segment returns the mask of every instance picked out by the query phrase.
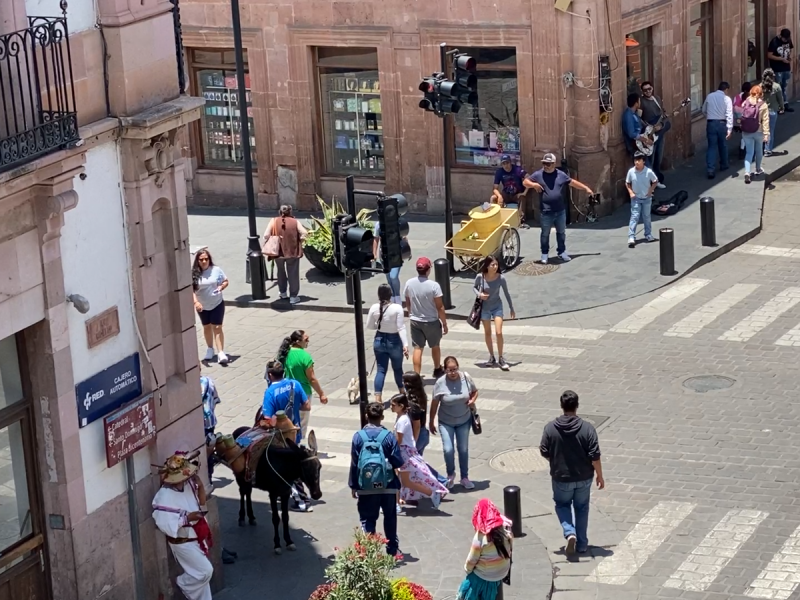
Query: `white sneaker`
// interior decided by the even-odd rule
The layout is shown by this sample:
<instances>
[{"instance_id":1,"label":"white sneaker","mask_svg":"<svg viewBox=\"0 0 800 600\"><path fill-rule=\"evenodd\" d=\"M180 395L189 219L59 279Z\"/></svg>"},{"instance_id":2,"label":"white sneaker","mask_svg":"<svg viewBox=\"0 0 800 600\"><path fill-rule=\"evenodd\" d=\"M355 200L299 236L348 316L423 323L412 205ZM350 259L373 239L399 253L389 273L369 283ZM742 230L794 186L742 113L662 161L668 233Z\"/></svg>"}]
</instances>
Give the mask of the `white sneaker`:
<instances>
[{"instance_id":1,"label":"white sneaker","mask_svg":"<svg viewBox=\"0 0 800 600\"><path fill-rule=\"evenodd\" d=\"M215 353L213 348L212 347L208 347L205 355L203 360L206 361L211 361L214 357Z\"/></svg>"},{"instance_id":2,"label":"white sneaker","mask_svg":"<svg viewBox=\"0 0 800 600\"><path fill-rule=\"evenodd\" d=\"M290 303L291 305L295 305L299 303L300 301L299 297L297 296L295 296L290 298Z\"/></svg>"},{"instance_id":3,"label":"white sneaker","mask_svg":"<svg viewBox=\"0 0 800 600\"><path fill-rule=\"evenodd\" d=\"M226 364L230 361L224 351L220 351L217 356L217 360L218 364Z\"/></svg>"},{"instance_id":4,"label":"white sneaker","mask_svg":"<svg viewBox=\"0 0 800 600\"><path fill-rule=\"evenodd\" d=\"M280 293L279 294L279 298L282 299L286 299L289 297L288 294L289 293L282 292Z\"/></svg>"},{"instance_id":5,"label":"white sneaker","mask_svg":"<svg viewBox=\"0 0 800 600\"><path fill-rule=\"evenodd\" d=\"M664 184L660 182L659 182L656 187L659 189L666 189L667 186Z\"/></svg>"},{"instance_id":6,"label":"white sneaker","mask_svg":"<svg viewBox=\"0 0 800 600\"><path fill-rule=\"evenodd\" d=\"M447 489L452 489L454 485L455 475L451 476L449 476L445 485Z\"/></svg>"},{"instance_id":7,"label":"white sneaker","mask_svg":"<svg viewBox=\"0 0 800 600\"><path fill-rule=\"evenodd\" d=\"M548 263L549 255L545 254L542 254L541 258L541 262L542 264L546 264Z\"/></svg>"},{"instance_id":8,"label":"white sneaker","mask_svg":"<svg viewBox=\"0 0 800 600\"><path fill-rule=\"evenodd\" d=\"M571 261L571 257L565 252L559 255L559 256L563 262L567 262Z\"/></svg>"},{"instance_id":9,"label":"white sneaker","mask_svg":"<svg viewBox=\"0 0 800 600\"><path fill-rule=\"evenodd\" d=\"M629 237L628 240L628 247L631 248L635 248L636 242L634 237Z\"/></svg>"},{"instance_id":10,"label":"white sneaker","mask_svg":"<svg viewBox=\"0 0 800 600\"><path fill-rule=\"evenodd\" d=\"M434 509L439 510L441 502L441 496L439 492L434 492L431 497L431 501Z\"/></svg>"}]
</instances>

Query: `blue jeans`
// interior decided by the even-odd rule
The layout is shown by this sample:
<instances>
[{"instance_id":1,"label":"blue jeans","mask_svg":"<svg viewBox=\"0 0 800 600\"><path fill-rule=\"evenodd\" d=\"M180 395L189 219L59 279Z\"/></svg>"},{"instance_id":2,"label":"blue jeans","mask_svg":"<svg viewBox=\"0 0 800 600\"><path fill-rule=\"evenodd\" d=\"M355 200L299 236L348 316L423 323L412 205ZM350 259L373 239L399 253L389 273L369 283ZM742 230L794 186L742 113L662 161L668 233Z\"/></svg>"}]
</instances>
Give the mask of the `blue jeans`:
<instances>
[{"instance_id":1,"label":"blue jeans","mask_svg":"<svg viewBox=\"0 0 800 600\"><path fill-rule=\"evenodd\" d=\"M593 478L587 480L575 482L566 482L552 481L553 495L556 515L562 527L565 539L572 534L576 536L577 550L584 551L588 546L588 521L591 489Z\"/></svg>"},{"instance_id":2,"label":"blue jeans","mask_svg":"<svg viewBox=\"0 0 800 600\"><path fill-rule=\"evenodd\" d=\"M374 383L374 387L375 393L382 393L389 363L391 361L395 382L400 390L403 386L402 378L403 372L403 348L401 339L399 333L391 333L377 332L374 341L373 346L376 362L376 373Z\"/></svg>"},{"instance_id":3,"label":"blue jeans","mask_svg":"<svg viewBox=\"0 0 800 600\"><path fill-rule=\"evenodd\" d=\"M791 78L791 71L784 71L780 72L776 72L776 81L780 84L783 94L784 102L788 102L788 97L786 91L787 85Z\"/></svg>"},{"instance_id":4,"label":"blue jeans","mask_svg":"<svg viewBox=\"0 0 800 600\"><path fill-rule=\"evenodd\" d=\"M652 236L651 225L651 215L652 197L646 198L640 198L636 197L631 199L631 211L629 225L629 238L635 238L636 234L636 228L641 216L644 224L644 233L646 238Z\"/></svg>"},{"instance_id":5,"label":"blue jeans","mask_svg":"<svg viewBox=\"0 0 800 600\"><path fill-rule=\"evenodd\" d=\"M545 255L549 254L550 247L549 243L551 228L555 225L556 230L557 254L560 255L566 252L566 209L558 212L541 212L540 217L541 231L540 238L541 254Z\"/></svg>"},{"instance_id":6,"label":"blue jeans","mask_svg":"<svg viewBox=\"0 0 800 600\"><path fill-rule=\"evenodd\" d=\"M421 423L419 434L415 444L417 450L421 457L422 456L425 448L429 445L430 439L430 433L424 423Z\"/></svg>"},{"instance_id":7,"label":"blue jeans","mask_svg":"<svg viewBox=\"0 0 800 600\"><path fill-rule=\"evenodd\" d=\"M359 517L363 531L367 533L375 533L377 523L381 510L383 511L384 534L388 541L386 548L387 553L393 556L399 552L399 542L397 530L396 495L393 491L392 493L385 493L362 495L358 494L357 505Z\"/></svg>"},{"instance_id":8,"label":"blue jeans","mask_svg":"<svg viewBox=\"0 0 800 600\"><path fill-rule=\"evenodd\" d=\"M727 141L727 124L723 121L715 121L709 120L707 123L707 138L708 146L706 155L707 165L707 174L714 174L716 170L717 159L719 159L720 169L727 169L729 165Z\"/></svg>"},{"instance_id":9,"label":"blue jeans","mask_svg":"<svg viewBox=\"0 0 800 600\"><path fill-rule=\"evenodd\" d=\"M766 150L770 152L774 151L775 141L776 125L778 114L776 111L769 111L769 122L770 134L769 139L766 145Z\"/></svg>"},{"instance_id":10,"label":"blue jeans","mask_svg":"<svg viewBox=\"0 0 800 600\"><path fill-rule=\"evenodd\" d=\"M392 297L401 297L400 271L401 267L394 267L386 274L386 278L388 283L392 290Z\"/></svg>"},{"instance_id":11,"label":"blue jeans","mask_svg":"<svg viewBox=\"0 0 800 600\"><path fill-rule=\"evenodd\" d=\"M468 442L471 429L471 418L462 424L457 426L450 425L439 422L439 430L441 434L442 444L447 473L448 477L455 476L455 452L457 447L459 465L461 478L468 478L468 469L469 451Z\"/></svg>"},{"instance_id":12,"label":"blue jeans","mask_svg":"<svg viewBox=\"0 0 800 600\"><path fill-rule=\"evenodd\" d=\"M744 168L745 174L750 174L752 164L755 160L756 171L760 172L763 154L763 132L758 132L750 133L742 132L742 139L744 140L746 153L744 161Z\"/></svg>"}]
</instances>

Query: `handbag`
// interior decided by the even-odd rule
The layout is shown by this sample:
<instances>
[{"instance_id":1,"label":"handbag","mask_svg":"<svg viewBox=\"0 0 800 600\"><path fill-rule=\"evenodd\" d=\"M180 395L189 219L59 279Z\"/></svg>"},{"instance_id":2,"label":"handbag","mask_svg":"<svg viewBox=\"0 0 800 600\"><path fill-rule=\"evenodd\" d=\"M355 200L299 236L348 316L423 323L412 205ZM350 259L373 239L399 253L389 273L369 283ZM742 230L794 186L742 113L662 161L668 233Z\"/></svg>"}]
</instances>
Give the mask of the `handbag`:
<instances>
[{"instance_id":1,"label":"handbag","mask_svg":"<svg viewBox=\"0 0 800 600\"><path fill-rule=\"evenodd\" d=\"M513 566L513 552L510 556L510 561L509 570L505 577L502 579L502 583L510 586L511 584L511 570Z\"/></svg>"},{"instance_id":2,"label":"handbag","mask_svg":"<svg viewBox=\"0 0 800 600\"><path fill-rule=\"evenodd\" d=\"M262 254L268 258L275 258L279 256L280 252L280 238L276 233L276 222L277 218L274 218L272 222L272 233L268 239L264 243L262 247Z\"/></svg>"},{"instance_id":3,"label":"handbag","mask_svg":"<svg viewBox=\"0 0 800 600\"><path fill-rule=\"evenodd\" d=\"M475 301L467 319L467 324L473 328L477 330L480 328L482 308L483 300L478 297ZM481 283L480 290L483 291L483 278L481 275Z\"/></svg>"},{"instance_id":4,"label":"handbag","mask_svg":"<svg viewBox=\"0 0 800 600\"><path fill-rule=\"evenodd\" d=\"M482 427L480 417L474 405L470 407L471 413L471 425L472 431L474 435L480 435L482 432Z\"/></svg>"}]
</instances>

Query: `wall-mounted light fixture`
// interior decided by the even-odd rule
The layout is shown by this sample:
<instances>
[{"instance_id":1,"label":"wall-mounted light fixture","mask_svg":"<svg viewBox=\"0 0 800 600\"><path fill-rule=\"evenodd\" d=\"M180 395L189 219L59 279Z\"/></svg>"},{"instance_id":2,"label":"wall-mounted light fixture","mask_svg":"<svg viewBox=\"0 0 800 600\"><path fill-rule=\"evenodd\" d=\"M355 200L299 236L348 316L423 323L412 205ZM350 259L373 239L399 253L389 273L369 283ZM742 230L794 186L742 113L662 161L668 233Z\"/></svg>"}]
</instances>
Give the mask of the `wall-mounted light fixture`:
<instances>
[{"instance_id":1,"label":"wall-mounted light fixture","mask_svg":"<svg viewBox=\"0 0 800 600\"><path fill-rule=\"evenodd\" d=\"M75 307L78 312L82 314L86 314L90 309L90 304L88 300L84 297L80 295L76 294L71 295L67 296L67 302L71 303Z\"/></svg>"}]
</instances>

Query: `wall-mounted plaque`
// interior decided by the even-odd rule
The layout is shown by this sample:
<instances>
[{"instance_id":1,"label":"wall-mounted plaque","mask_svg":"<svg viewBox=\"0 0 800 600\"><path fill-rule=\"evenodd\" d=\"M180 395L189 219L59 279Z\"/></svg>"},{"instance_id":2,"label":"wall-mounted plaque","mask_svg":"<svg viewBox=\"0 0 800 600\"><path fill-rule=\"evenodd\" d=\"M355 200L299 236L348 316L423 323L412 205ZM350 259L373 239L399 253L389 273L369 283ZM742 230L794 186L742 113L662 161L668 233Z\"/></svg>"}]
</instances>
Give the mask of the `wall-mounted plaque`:
<instances>
[{"instance_id":1,"label":"wall-mounted plaque","mask_svg":"<svg viewBox=\"0 0 800 600\"><path fill-rule=\"evenodd\" d=\"M86 330L88 347L92 348L119 334L120 330L118 308L115 306L86 321Z\"/></svg>"}]
</instances>

